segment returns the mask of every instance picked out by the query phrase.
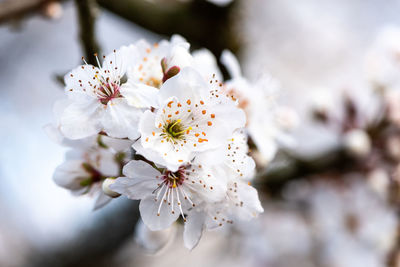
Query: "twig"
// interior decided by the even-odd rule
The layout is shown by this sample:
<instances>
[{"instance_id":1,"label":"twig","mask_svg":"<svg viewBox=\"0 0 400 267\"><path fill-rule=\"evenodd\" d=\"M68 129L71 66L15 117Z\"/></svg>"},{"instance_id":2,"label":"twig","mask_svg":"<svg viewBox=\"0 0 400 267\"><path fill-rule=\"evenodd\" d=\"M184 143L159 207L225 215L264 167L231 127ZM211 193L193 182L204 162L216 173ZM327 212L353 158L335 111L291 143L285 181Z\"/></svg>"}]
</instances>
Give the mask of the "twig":
<instances>
[{"instance_id":1,"label":"twig","mask_svg":"<svg viewBox=\"0 0 400 267\"><path fill-rule=\"evenodd\" d=\"M281 190L288 182L309 177L315 174L320 174L330 172L344 173L347 170L353 170L359 167L359 161L355 158L350 157L343 148L339 147L326 151L319 155L307 158L302 157L286 151L281 151L278 155L274 163L269 167L264 170L259 172L255 179L253 184L258 188L266 191L270 194L275 195L280 194Z\"/></svg>"},{"instance_id":2,"label":"twig","mask_svg":"<svg viewBox=\"0 0 400 267\"><path fill-rule=\"evenodd\" d=\"M27 15L34 13L40 10L44 6L49 3L56 1L57 0L6 0L4 1L0 1L0 24L7 22L11 20L20 18ZM58 2L65 1L63 0L59 0Z\"/></svg>"},{"instance_id":3,"label":"twig","mask_svg":"<svg viewBox=\"0 0 400 267\"><path fill-rule=\"evenodd\" d=\"M114 266L113 257L125 243L131 239L135 229L135 225L139 217L138 202L130 200L119 199L113 201L121 201L120 205L109 210L88 227L82 228L80 232L76 233L76 237L67 242L61 242L50 249L43 251L32 251L28 266L31 267L54 266L61 267L87 267L94 266L98 267L107 266Z\"/></svg>"},{"instance_id":4,"label":"twig","mask_svg":"<svg viewBox=\"0 0 400 267\"><path fill-rule=\"evenodd\" d=\"M149 30L166 35L179 34L185 37L193 44L210 49L214 54L219 55L225 49L229 49L234 52L237 52L240 46L240 35L236 33L232 27L233 18L232 12L237 4L238 0L226 7L219 7L207 2L203 0L195 0L186 2L172 1L155 1L158 3L152 3L149 1L127 0L98 0L99 5L124 18Z\"/></svg>"},{"instance_id":5,"label":"twig","mask_svg":"<svg viewBox=\"0 0 400 267\"><path fill-rule=\"evenodd\" d=\"M85 55L86 60L89 64L96 65L96 58L93 53L100 53L100 47L96 39L95 24L95 20L98 12L97 7L95 0L75 0L75 2L77 9L79 23L80 29L79 35L81 40L82 49Z\"/></svg>"}]
</instances>

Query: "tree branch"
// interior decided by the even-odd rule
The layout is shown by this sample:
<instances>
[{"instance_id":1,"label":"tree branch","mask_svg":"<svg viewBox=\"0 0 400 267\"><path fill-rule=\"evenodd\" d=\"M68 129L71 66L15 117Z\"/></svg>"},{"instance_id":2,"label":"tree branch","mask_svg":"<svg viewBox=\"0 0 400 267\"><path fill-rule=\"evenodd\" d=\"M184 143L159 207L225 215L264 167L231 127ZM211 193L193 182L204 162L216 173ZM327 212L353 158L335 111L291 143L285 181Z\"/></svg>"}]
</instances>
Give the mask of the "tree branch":
<instances>
[{"instance_id":1,"label":"tree branch","mask_svg":"<svg viewBox=\"0 0 400 267\"><path fill-rule=\"evenodd\" d=\"M7 0L0 2L0 24L7 22L13 19L17 19L22 17L36 12L43 8L46 4L56 1L54 0Z\"/></svg>"},{"instance_id":2,"label":"tree branch","mask_svg":"<svg viewBox=\"0 0 400 267\"><path fill-rule=\"evenodd\" d=\"M169 1L153 3L149 1L129 0L98 0L99 5L124 18L147 29L160 34L171 35L176 33L180 34L199 47L205 47L211 50L214 54L218 55L225 49L229 49L234 52L237 52L240 46L240 35L236 33L232 26L233 19L232 12L237 4L238 0L226 7L220 7L202 0L196 0L185 2L174 1L174 2Z\"/></svg>"},{"instance_id":3,"label":"tree branch","mask_svg":"<svg viewBox=\"0 0 400 267\"><path fill-rule=\"evenodd\" d=\"M279 152L275 162L264 170L259 171L254 181L254 186L267 192L272 195L278 195L286 184L291 181L306 178L316 174L321 174L329 172L339 173L343 173L349 170L354 170L359 167L359 160L348 155L342 147L338 147L327 151L317 156L307 158L301 157L290 152L284 151Z\"/></svg>"},{"instance_id":4,"label":"tree branch","mask_svg":"<svg viewBox=\"0 0 400 267\"><path fill-rule=\"evenodd\" d=\"M97 7L95 0L75 0L75 4L76 4L79 23L80 29L79 35L81 40L82 49L85 55L86 60L89 64L96 65L96 56L95 58L94 53L100 54L100 47L96 39L95 24L95 20L98 12Z\"/></svg>"}]
</instances>

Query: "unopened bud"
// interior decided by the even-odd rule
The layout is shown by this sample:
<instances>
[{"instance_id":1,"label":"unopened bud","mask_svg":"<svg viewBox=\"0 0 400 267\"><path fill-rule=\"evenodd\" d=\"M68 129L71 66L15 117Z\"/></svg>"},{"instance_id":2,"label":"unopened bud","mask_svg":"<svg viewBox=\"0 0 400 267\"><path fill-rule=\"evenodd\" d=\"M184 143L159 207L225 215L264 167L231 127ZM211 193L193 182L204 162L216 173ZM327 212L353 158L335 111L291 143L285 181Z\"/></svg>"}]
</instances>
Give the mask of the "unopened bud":
<instances>
[{"instance_id":1,"label":"unopened bud","mask_svg":"<svg viewBox=\"0 0 400 267\"><path fill-rule=\"evenodd\" d=\"M164 74L163 81L164 82L169 79L178 74L180 70L181 69L177 66L172 66L174 67L169 68L167 72Z\"/></svg>"},{"instance_id":2,"label":"unopened bud","mask_svg":"<svg viewBox=\"0 0 400 267\"><path fill-rule=\"evenodd\" d=\"M377 168L370 172L367 177L368 179L368 183L372 189L380 195L380 196L385 197L387 196L388 189L390 184L390 178L387 171L382 168Z\"/></svg>"},{"instance_id":3,"label":"unopened bud","mask_svg":"<svg viewBox=\"0 0 400 267\"><path fill-rule=\"evenodd\" d=\"M161 60L161 64L162 70L164 74L166 73L168 68L167 60L168 59L164 58Z\"/></svg>"},{"instance_id":4,"label":"unopened bud","mask_svg":"<svg viewBox=\"0 0 400 267\"><path fill-rule=\"evenodd\" d=\"M117 180L114 178L107 178L103 181L102 188L103 192L107 195L113 198L119 197L120 195L120 194L110 189L110 185L111 185Z\"/></svg>"},{"instance_id":5,"label":"unopened bud","mask_svg":"<svg viewBox=\"0 0 400 267\"><path fill-rule=\"evenodd\" d=\"M59 2L55 1L52 1L44 5L42 11L43 15L50 19L57 20L55 19L60 19L63 14L63 8L61 4Z\"/></svg>"},{"instance_id":6,"label":"unopened bud","mask_svg":"<svg viewBox=\"0 0 400 267\"><path fill-rule=\"evenodd\" d=\"M312 92L311 99L311 109L314 119L321 122L326 122L328 121L333 109L332 98L332 94L327 90L329 89L321 88L313 93Z\"/></svg>"},{"instance_id":7,"label":"unopened bud","mask_svg":"<svg viewBox=\"0 0 400 267\"><path fill-rule=\"evenodd\" d=\"M396 137L389 137L386 142L386 150L391 158L395 160L400 160L400 138Z\"/></svg>"},{"instance_id":8,"label":"unopened bud","mask_svg":"<svg viewBox=\"0 0 400 267\"><path fill-rule=\"evenodd\" d=\"M371 149L371 141L367 133L364 131L360 129L353 129L345 134L343 140L344 146L349 154L350 154L357 157L364 157L368 155L370 153Z\"/></svg>"},{"instance_id":9,"label":"unopened bud","mask_svg":"<svg viewBox=\"0 0 400 267\"><path fill-rule=\"evenodd\" d=\"M290 108L285 106L282 106L278 108L276 116L277 116L277 121L279 125L280 126L285 130L291 130L295 128L299 125L299 119L298 115L294 110Z\"/></svg>"}]
</instances>

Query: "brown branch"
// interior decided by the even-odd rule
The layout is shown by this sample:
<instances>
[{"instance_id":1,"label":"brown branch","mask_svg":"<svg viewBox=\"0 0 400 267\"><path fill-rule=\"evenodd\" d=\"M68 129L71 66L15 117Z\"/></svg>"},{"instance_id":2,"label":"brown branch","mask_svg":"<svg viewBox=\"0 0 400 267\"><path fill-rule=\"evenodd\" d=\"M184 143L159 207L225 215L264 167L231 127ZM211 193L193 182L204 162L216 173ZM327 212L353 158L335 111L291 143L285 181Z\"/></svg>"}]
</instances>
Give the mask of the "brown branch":
<instances>
[{"instance_id":1,"label":"brown branch","mask_svg":"<svg viewBox=\"0 0 400 267\"><path fill-rule=\"evenodd\" d=\"M94 53L100 53L100 47L96 39L95 21L98 12L97 7L95 0L75 0L75 4L76 4L79 23L80 29L79 35L81 40L82 49L85 55L86 60L89 64L96 65L96 59Z\"/></svg>"},{"instance_id":2,"label":"brown branch","mask_svg":"<svg viewBox=\"0 0 400 267\"><path fill-rule=\"evenodd\" d=\"M24 16L32 14L39 11L47 4L56 1L54 0L6 0L0 3L0 24L7 22L11 20L20 18Z\"/></svg>"},{"instance_id":3,"label":"brown branch","mask_svg":"<svg viewBox=\"0 0 400 267\"><path fill-rule=\"evenodd\" d=\"M237 4L238 0L226 7L219 7L203 0L195 0L186 2L172 1L157 1L154 4L149 1L135 0L98 0L99 5L124 18L147 29L157 33L165 35L180 34L199 47L205 47L211 50L214 54L219 55L225 49L229 49L234 52L237 52L240 46L240 35L235 32L232 26L233 19L232 12Z\"/></svg>"},{"instance_id":4,"label":"brown branch","mask_svg":"<svg viewBox=\"0 0 400 267\"><path fill-rule=\"evenodd\" d=\"M273 195L279 195L286 184L291 181L310 177L316 174L321 174L330 172L339 173L344 173L349 170L353 170L359 167L359 160L348 155L342 147L337 147L312 157L305 158L286 151L280 151L275 161L271 165L264 170L259 171L254 181L254 186Z\"/></svg>"}]
</instances>

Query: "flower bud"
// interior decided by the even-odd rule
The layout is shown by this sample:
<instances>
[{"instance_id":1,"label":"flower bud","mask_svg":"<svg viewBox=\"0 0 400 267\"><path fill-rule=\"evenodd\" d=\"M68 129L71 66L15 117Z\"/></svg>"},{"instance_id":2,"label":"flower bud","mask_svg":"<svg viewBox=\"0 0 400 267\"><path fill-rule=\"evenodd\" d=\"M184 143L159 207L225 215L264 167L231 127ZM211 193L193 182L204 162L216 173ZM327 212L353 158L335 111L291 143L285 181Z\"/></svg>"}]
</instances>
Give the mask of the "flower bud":
<instances>
[{"instance_id":1,"label":"flower bud","mask_svg":"<svg viewBox=\"0 0 400 267\"><path fill-rule=\"evenodd\" d=\"M295 128L299 125L300 120L298 115L294 110L290 108L285 106L282 106L277 109L277 121L279 125L280 126L285 130L291 130Z\"/></svg>"},{"instance_id":2,"label":"flower bud","mask_svg":"<svg viewBox=\"0 0 400 267\"><path fill-rule=\"evenodd\" d=\"M345 147L348 153L354 156L359 157L364 157L368 155L370 153L371 149L371 141L367 133L364 131L360 129L353 129L345 134L343 138L344 147Z\"/></svg>"},{"instance_id":3,"label":"flower bud","mask_svg":"<svg viewBox=\"0 0 400 267\"><path fill-rule=\"evenodd\" d=\"M398 161L400 160L400 138L393 136L391 137L389 137L386 142L386 150L391 158Z\"/></svg>"},{"instance_id":4,"label":"flower bud","mask_svg":"<svg viewBox=\"0 0 400 267\"><path fill-rule=\"evenodd\" d=\"M56 20L61 18L63 14L63 9L62 4L56 1L52 1L50 2L49 2L43 6L42 11L43 15L50 19Z\"/></svg>"},{"instance_id":5,"label":"flower bud","mask_svg":"<svg viewBox=\"0 0 400 267\"><path fill-rule=\"evenodd\" d=\"M369 173L367 177L369 186L382 197L386 197L387 195L390 183L390 178L388 172L382 168L378 168L373 170Z\"/></svg>"},{"instance_id":6,"label":"flower bud","mask_svg":"<svg viewBox=\"0 0 400 267\"><path fill-rule=\"evenodd\" d=\"M317 121L325 123L328 122L332 112L334 109L332 101L332 94L327 90L329 89L321 88L320 89L312 93L311 96L310 103L311 107L311 111L314 119Z\"/></svg>"},{"instance_id":7,"label":"flower bud","mask_svg":"<svg viewBox=\"0 0 400 267\"><path fill-rule=\"evenodd\" d=\"M104 193L110 197L115 198L120 196L120 194L110 189L110 185L112 185L115 181L117 179L113 178L107 178L103 181L102 185L102 189Z\"/></svg>"}]
</instances>

